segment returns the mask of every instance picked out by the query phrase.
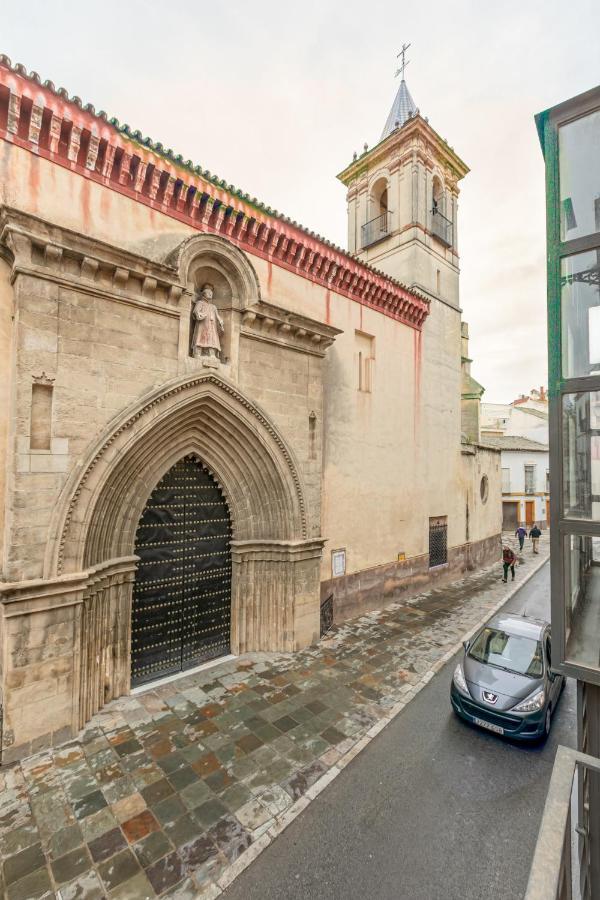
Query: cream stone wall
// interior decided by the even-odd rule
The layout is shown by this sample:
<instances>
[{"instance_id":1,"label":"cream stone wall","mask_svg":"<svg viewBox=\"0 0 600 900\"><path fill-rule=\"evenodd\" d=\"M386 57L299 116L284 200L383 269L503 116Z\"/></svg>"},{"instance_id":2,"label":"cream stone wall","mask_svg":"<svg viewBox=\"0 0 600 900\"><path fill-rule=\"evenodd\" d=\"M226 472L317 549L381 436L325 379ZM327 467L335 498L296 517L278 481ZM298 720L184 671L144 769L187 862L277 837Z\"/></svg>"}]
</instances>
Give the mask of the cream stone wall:
<instances>
[{"instance_id":1,"label":"cream stone wall","mask_svg":"<svg viewBox=\"0 0 600 900\"><path fill-rule=\"evenodd\" d=\"M9 468L9 453L12 422L12 393L14 360L13 347L13 316L14 312L13 293L10 283L10 264L0 256L0 579L2 578L6 529L6 519L8 511L6 500L8 482L11 476Z\"/></svg>"}]
</instances>

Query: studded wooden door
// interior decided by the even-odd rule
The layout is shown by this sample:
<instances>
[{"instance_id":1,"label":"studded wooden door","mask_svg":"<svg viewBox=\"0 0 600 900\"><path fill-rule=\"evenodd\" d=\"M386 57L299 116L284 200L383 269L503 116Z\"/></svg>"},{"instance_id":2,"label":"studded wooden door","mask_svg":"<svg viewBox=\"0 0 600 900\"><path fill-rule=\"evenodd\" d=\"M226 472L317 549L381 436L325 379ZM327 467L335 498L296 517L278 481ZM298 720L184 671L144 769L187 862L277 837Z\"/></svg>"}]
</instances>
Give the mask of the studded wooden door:
<instances>
[{"instance_id":1,"label":"studded wooden door","mask_svg":"<svg viewBox=\"0 0 600 900\"><path fill-rule=\"evenodd\" d=\"M205 661L226 654L230 648L231 564L230 546L231 528L229 512L220 489L211 474L194 458L186 457L171 468L151 493L137 529L135 552L140 557L133 590L131 667L131 682L134 686L191 668Z\"/></svg>"}]
</instances>

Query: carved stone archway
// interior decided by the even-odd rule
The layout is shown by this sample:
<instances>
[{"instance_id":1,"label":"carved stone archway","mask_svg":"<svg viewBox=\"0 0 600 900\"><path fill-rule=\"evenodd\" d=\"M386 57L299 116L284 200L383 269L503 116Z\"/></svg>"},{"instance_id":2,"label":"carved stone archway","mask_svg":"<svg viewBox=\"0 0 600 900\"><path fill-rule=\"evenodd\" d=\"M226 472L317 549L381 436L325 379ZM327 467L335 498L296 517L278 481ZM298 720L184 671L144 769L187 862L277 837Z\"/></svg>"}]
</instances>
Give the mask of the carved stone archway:
<instances>
[{"instance_id":1,"label":"carved stone archway","mask_svg":"<svg viewBox=\"0 0 600 900\"><path fill-rule=\"evenodd\" d=\"M174 463L189 454L196 454L217 478L229 506L232 523L232 621L231 644L233 652L300 649L317 639L319 623L319 568L322 540L308 539L303 485L292 452L266 414L229 382L214 372L183 376L148 394L112 422L64 487L54 518L45 564L45 578L67 577L72 573L87 573L80 624L79 694L76 719L79 727L107 701L129 691L129 650L131 595L136 559L133 553L137 524L151 490Z\"/></svg>"}]
</instances>

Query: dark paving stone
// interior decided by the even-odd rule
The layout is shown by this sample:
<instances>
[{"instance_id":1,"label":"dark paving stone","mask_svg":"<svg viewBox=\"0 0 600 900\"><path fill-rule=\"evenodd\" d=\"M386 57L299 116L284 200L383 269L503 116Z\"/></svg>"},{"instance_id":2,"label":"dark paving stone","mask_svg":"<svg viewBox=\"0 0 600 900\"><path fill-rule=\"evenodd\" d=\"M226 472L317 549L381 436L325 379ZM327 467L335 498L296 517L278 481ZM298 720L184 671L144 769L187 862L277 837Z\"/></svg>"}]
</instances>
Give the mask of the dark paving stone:
<instances>
[{"instance_id":1,"label":"dark paving stone","mask_svg":"<svg viewBox=\"0 0 600 900\"><path fill-rule=\"evenodd\" d=\"M313 783L314 784L327 770L326 766L317 761L299 770L281 784L294 800L299 799Z\"/></svg>"},{"instance_id":2,"label":"dark paving stone","mask_svg":"<svg viewBox=\"0 0 600 900\"><path fill-rule=\"evenodd\" d=\"M235 780L223 767L205 778L205 782L214 792L218 794L233 784Z\"/></svg>"},{"instance_id":3,"label":"dark paving stone","mask_svg":"<svg viewBox=\"0 0 600 900\"><path fill-rule=\"evenodd\" d=\"M164 827L165 832L176 848L196 838L201 830L196 819L191 813L187 813L173 822L167 823Z\"/></svg>"},{"instance_id":4,"label":"dark paving stone","mask_svg":"<svg viewBox=\"0 0 600 900\"><path fill-rule=\"evenodd\" d=\"M205 828L209 828L222 817L228 814L227 808L218 799L214 798L201 805L201 806L194 810L194 818Z\"/></svg>"},{"instance_id":5,"label":"dark paving stone","mask_svg":"<svg viewBox=\"0 0 600 900\"><path fill-rule=\"evenodd\" d=\"M175 851L147 868L146 875L157 894L161 894L168 889L173 887L177 884L184 878L186 873L183 862Z\"/></svg>"},{"instance_id":6,"label":"dark paving stone","mask_svg":"<svg viewBox=\"0 0 600 900\"><path fill-rule=\"evenodd\" d=\"M91 793L79 800L74 801L73 806L73 810L77 819L81 820L95 813L99 812L102 808L107 806L106 799L100 790Z\"/></svg>"},{"instance_id":7,"label":"dark paving stone","mask_svg":"<svg viewBox=\"0 0 600 900\"><path fill-rule=\"evenodd\" d=\"M198 779L193 783L188 785L180 791L179 797L187 809L194 809L212 797L212 793L208 785L203 781Z\"/></svg>"},{"instance_id":8,"label":"dark paving stone","mask_svg":"<svg viewBox=\"0 0 600 900\"><path fill-rule=\"evenodd\" d=\"M127 846L127 842L120 828L114 828L92 841L88 846L93 860L97 863L103 862Z\"/></svg>"},{"instance_id":9,"label":"dark paving stone","mask_svg":"<svg viewBox=\"0 0 600 900\"><path fill-rule=\"evenodd\" d=\"M3 868L4 880L7 885L11 884L21 879L41 867L45 865L45 857L40 843L37 843L8 858L4 862Z\"/></svg>"},{"instance_id":10,"label":"dark paving stone","mask_svg":"<svg viewBox=\"0 0 600 900\"><path fill-rule=\"evenodd\" d=\"M316 700L306 704L306 708L313 714L317 715L325 710L326 706L319 700Z\"/></svg>"},{"instance_id":11,"label":"dark paving stone","mask_svg":"<svg viewBox=\"0 0 600 900\"><path fill-rule=\"evenodd\" d=\"M184 788L191 784L198 781L199 776L190 766L186 765L185 766L170 774L168 780L176 791L180 791Z\"/></svg>"},{"instance_id":12,"label":"dark paving stone","mask_svg":"<svg viewBox=\"0 0 600 900\"><path fill-rule=\"evenodd\" d=\"M343 734L334 727L330 727L321 732L321 736L331 745L336 745L340 743L345 739L345 735Z\"/></svg>"},{"instance_id":13,"label":"dark paving stone","mask_svg":"<svg viewBox=\"0 0 600 900\"><path fill-rule=\"evenodd\" d=\"M221 819L209 829L208 835L225 855L230 862L234 861L250 846L251 837L234 816L228 815Z\"/></svg>"},{"instance_id":14,"label":"dark paving stone","mask_svg":"<svg viewBox=\"0 0 600 900\"><path fill-rule=\"evenodd\" d=\"M141 793L148 806L152 807L169 796L174 794L174 790L165 777L157 781L154 782L141 790Z\"/></svg>"},{"instance_id":15,"label":"dark paving stone","mask_svg":"<svg viewBox=\"0 0 600 900\"><path fill-rule=\"evenodd\" d=\"M129 843L134 843L144 838L152 832L159 830L160 826L157 820L150 810L147 809L121 824L121 828Z\"/></svg>"},{"instance_id":16,"label":"dark paving stone","mask_svg":"<svg viewBox=\"0 0 600 900\"><path fill-rule=\"evenodd\" d=\"M272 724L281 732L285 733L298 726L299 723L289 716L283 716L283 717L276 719Z\"/></svg>"},{"instance_id":17,"label":"dark paving stone","mask_svg":"<svg viewBox=\"0 0 600 900\"><path fill-rule=\"evenodd\" d=\"M199 776L203 778L220 768L220 763L215 754L212 751L211 753L205 754L192 764L192 768Z\"/></svg>"},{"instance_id":18,"label":"dark paving stone","mask_svg":"<svg viewBox=\"0 0 600 900\"><path fill-rule=\"evenodd\" d=\"M173 846L163 831L157 831L150 834L140 842L134 844L132 848L143 868L146 868L162 857L173 851Z\"/></svg>"},{"instance_id":19,"label":"dark paving stone","mask_svg":"<svg viewBox=\"0 0 600 900\"><path fill-rule=\"evenodd\" d=\"M8 886L5 896L7 900L37 900L40 898L53 897L51 881L49 874L45 866L27 875L18 881Z\"/></svg>"},{"instance_id":20,"label":"dark paving stone","mask_svg":"<svg viewBox=\"0 0 600 900\"><path fill-rule=\"evenodd\" d=\"M62 856L80 846L84 841L81 829L78 825L73 825L59 830L52 835L48 842L46 850L51 859L57 859Z\"/></svg>"},{"instance_id":21,"label":"dark paving stone","mask_svg":"<svg viewBox=\"0 0 600 900\"><path fill-rule=\"evenodd\" d=\"M140 869L139 863L129 849L127 849L112 857L98 866L98 871L103 882L107 890L111 890L135 875Z\"/></svg>"},{"instance_id":22,"label":"dark paving stone","mask_svg":"<svg viewBox=\"0 0 600 900\"><path fill-rule=\"evenodd\" d=\"M236 741L235 744L243 753L248 754L262 746L264 742L254 734L248 734Z\"/></svg>"},{"instance_id":23,"label":"dark paving stone","mask_svg":"<svg viewBox=\"0 0 600 900\"><path fill-rule=\"evenodd\" d=\"M39 842L39 835L37 830L33 824L27 824L13 828L8 832L0 836L0 858L5 858L13 855L25 849L35 843Z\"/></svg>"},{"instance_id":24,"label":"dark paving stone","mask_svg":"<svg viewBox=\"0 0 600 900\"><path fill-rule=\"evenodd\" d=\"M212 840L206 835L202 835L188 843L181 846L178 852L184 864L186 872L190 874L195 871L208 861L218 855L218 849Z\"/></svg>"},{"instance_id":25,"label":"dark paving stone","mask_svg":"<svg viewBox=\"0 0 600 900\"><path fill-rule=\"evenodd\" d=\"M162 826L174 821L187 811L186 807L178 796L174 795L169 797L152 807L152 811Z\"/></svg>"},{"instance_id":26,"label":"dark paving stone","mask_svg":"<svg viewBox=\"0 0 600 900\"><path fill-rule=\"evenodd\" d=\"M60 884L71 881L78 876L90 869L91 862L87 847L82 846L73 850L54 861L51 865L53 876L56 882Z\"/></svg>"},{"instance_id":27,"label":"dark paving stone","mask_svg":"<svg viewBox=\"0 0 600 900\"><path fill-rule=\"evenodd\" d=\"M187 761L183 755L179 752L176 751L162 757L157 761L157 765L162 769L164 773L168 775L175 772L179 769L183 768L187 765Z\"/></svg>"}]
</instances>

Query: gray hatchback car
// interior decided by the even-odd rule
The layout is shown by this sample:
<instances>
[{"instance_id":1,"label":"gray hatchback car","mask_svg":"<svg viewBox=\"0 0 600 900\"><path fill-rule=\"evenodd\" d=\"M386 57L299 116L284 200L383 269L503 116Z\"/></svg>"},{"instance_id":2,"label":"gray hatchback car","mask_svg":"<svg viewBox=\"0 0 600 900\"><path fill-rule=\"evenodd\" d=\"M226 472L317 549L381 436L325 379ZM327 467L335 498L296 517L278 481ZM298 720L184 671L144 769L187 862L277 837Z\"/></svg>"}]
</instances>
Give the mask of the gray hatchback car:
<instances>
[{"instance_id":1,"label":"gray hatchback car","mask_svg":"<svg viewBox=\"0 0 600 900\"><path fill-rule=\"evenodd\" d=\"M494 617L465 645L464 659L456 666L451 685L451 702L456 713L462 718L480 727L499 734L522 740L533 740L546 737L550 730L552 716L564 685L564 676L551 670L551 636L549 623L542 620L502 612Z\"/></svg>"}]
</instances>

